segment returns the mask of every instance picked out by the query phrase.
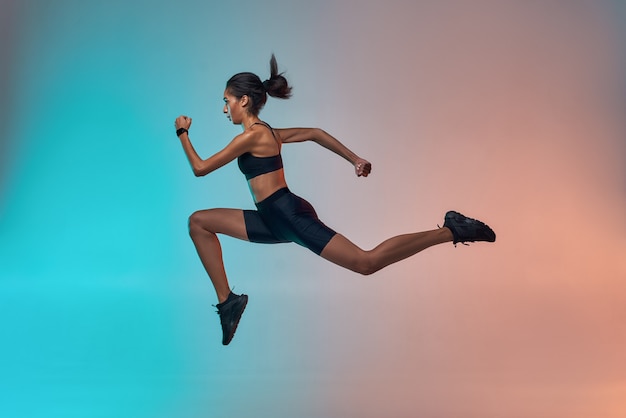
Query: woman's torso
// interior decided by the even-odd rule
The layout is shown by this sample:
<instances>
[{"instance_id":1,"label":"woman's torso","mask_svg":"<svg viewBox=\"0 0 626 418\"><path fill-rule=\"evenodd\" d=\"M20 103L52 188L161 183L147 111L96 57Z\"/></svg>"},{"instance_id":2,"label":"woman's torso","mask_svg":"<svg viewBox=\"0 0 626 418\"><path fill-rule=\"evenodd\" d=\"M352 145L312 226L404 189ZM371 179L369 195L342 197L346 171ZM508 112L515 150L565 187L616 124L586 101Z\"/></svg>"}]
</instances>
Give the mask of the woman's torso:
<instances>
[{"instance_id":1,"label":"woman's torso","mask_svg":"<svg viewBox=\"0 0 626 418\"><path fill-rule=\"evenodd\" d=\"M252 138L254 142L250 151L242 155L238 159L238 163L241 171L246 176L251 193L255 202L260 202L278 190L287 186L284 176L284 171L282 167L282 160L280 152L282 142L278 133L272 129L269 125L263 122L257 122L248 129L254 129L254 134Z\"/></svg>"}]
</instances>

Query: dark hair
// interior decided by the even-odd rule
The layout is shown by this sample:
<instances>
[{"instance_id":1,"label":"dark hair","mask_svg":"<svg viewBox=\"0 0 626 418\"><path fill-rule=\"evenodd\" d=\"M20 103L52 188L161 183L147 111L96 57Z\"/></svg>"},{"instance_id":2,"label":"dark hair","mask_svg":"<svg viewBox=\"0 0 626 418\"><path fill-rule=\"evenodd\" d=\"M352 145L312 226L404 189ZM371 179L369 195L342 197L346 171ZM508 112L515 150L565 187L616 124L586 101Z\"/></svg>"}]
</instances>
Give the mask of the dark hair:
<instances>
[{"instance_id":1,"label":"dark hair","mask_svg":"<svg viewBox=\"0 0 626 418\"><path fill-rule=\"evenodd\" d=\"M267 101L267 94L273 97L284 99L290 98L292 88L282 73L278 73L278 68L275 56L272 54L270 62L270 78L262 82L260 78L254 73L246 72L239 73L231 77L226 84L226 88L228 92L239 99L245 95L249 97L251 103L248 108L249 113L256 117Z\"/></svg>"}]
</instances>

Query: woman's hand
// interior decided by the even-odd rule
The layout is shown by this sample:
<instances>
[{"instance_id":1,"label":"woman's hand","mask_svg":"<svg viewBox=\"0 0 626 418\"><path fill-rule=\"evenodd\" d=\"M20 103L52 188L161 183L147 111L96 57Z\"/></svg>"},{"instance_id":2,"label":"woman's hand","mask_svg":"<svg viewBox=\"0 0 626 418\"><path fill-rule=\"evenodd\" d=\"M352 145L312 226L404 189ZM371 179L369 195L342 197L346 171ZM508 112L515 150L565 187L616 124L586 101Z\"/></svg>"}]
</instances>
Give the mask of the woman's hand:
<instances>
[{"instance_id":1,"label":"woman's hand","mask_svg":"<svg viewBox=\"0 0 626 418\"><path fill-rule=\"evenodd\" d=\"M175 121L175 127L176 129L183 128L188 130L190 128L192 121L192 119L186 116L180 115Z\"/></svg>"},{"instance_id":2,"label":"woman's hand","mask_svg":"<svg viewBox=\"0 0 626 418\"><path fill-rule=\"evenodd\" d=\"M358 158L354 163L355 171L356 175L360 177L360 176L367 177L371 172L371 163L364 159L360 158Z\"/></svg>"}]
</instances>

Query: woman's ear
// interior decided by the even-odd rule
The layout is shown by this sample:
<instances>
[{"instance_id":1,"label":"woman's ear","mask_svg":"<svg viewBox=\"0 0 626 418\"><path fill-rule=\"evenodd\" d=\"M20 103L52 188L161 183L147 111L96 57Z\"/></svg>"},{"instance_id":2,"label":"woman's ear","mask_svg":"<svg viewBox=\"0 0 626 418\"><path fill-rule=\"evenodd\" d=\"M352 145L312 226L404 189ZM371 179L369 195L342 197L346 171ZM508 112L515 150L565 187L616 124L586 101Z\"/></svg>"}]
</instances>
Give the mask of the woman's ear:
<instances>
[{"instance_id":1,"label":"woman's ear","mask_svg":"<svg viewBox=\"0 0 626 418\"><path fill-rule=\"evenodd\" d=\"M246 108L250 101L248 96L247 95L243 95L240 100L240 103L241 107Z\"/></svg>"}]
</instances>

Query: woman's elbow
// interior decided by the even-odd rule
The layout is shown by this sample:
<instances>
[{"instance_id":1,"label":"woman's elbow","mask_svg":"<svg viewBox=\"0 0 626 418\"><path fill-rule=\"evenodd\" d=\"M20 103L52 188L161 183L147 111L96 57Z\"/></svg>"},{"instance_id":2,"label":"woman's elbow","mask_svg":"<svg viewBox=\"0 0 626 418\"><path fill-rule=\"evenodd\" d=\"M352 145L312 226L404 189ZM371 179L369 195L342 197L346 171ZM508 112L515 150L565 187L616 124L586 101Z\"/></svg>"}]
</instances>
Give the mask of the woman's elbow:
<instances>
[{"instance_id":1,"label":"woman's elbow","mask_svg":"<svg viewBox=\"0 0 626 418\"><path fill-rule=\"evenodd\" d=\"M209 173L204 168L200 167L192 167L193 174L197 177L202 177Z\"/></svg>"},{"instance_id":2,"label":"woman's elbow","mask_svg":"<svg viewBox=\"0 0 626 418\"><path fill-rule=\"evenodd\" d=\"M310 136L313 141L318 141L323 138L323 137L329 135L321 128L311 128Z\"/></svg>"}]
</instances>

